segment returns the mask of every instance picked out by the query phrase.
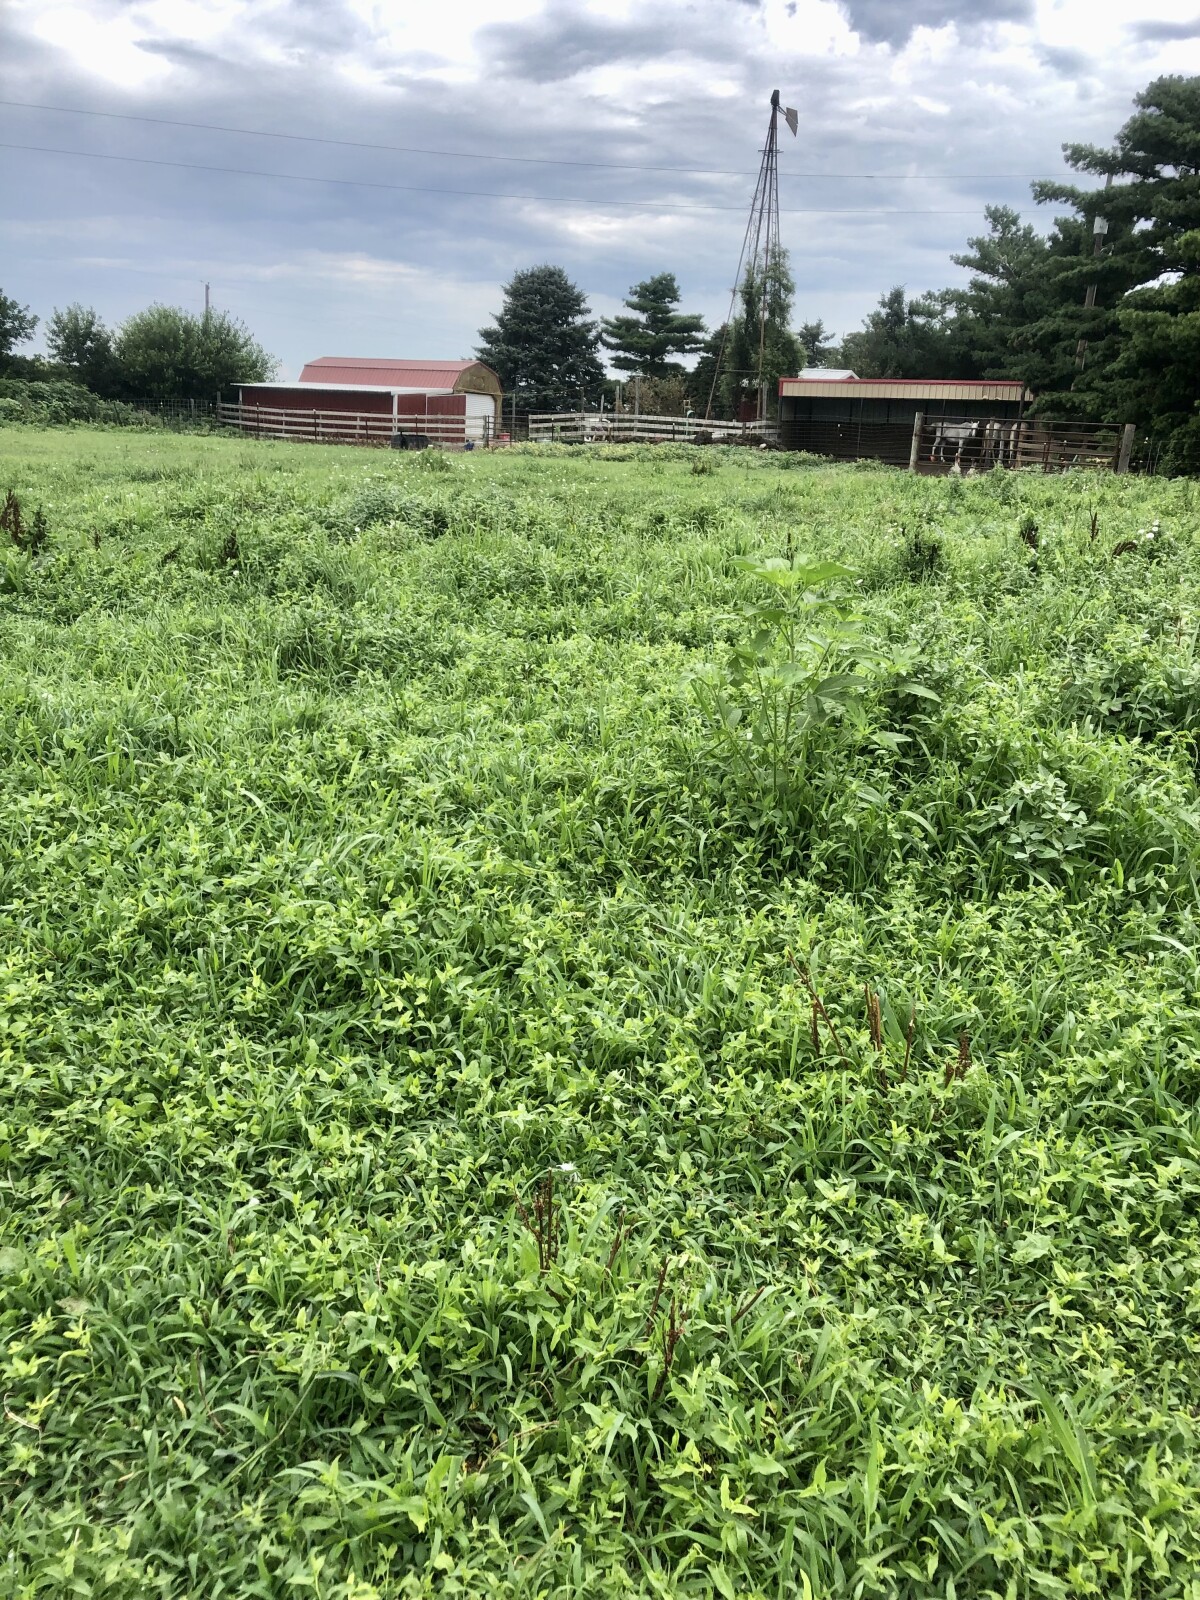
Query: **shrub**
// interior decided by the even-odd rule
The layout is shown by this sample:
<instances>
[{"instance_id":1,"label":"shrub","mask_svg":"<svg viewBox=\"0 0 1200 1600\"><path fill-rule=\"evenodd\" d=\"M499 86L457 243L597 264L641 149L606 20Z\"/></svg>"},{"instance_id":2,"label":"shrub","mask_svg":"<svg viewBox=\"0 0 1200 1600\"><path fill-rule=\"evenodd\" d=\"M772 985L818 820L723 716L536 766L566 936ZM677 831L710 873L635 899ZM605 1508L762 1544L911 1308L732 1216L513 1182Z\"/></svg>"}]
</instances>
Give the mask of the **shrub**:
<instances>
[{"instance_id":1,"label":"shrub","mask_svg":"<svg viewBox=\"0 0 1200 1600\"><path fill-rule=\"evenodd\" d=\"M0 377L0 420L42 426L87 422L136 427L156 426L156 420L124 402L103 399L79 385L65 381L42 382Z\"/></svg>"}]
</instances>

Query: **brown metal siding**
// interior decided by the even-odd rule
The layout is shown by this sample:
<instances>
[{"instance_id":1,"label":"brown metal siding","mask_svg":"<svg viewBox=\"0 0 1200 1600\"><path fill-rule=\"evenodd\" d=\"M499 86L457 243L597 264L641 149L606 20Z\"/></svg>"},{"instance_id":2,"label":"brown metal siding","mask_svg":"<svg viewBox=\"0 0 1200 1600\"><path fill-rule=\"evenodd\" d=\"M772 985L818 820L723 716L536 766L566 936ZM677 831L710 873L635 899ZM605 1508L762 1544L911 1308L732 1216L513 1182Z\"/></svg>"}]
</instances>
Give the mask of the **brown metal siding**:
<instances>
[{"instance_id":1,"label":"brown metal siding","mask_svg":"<svg viewBox=\"0 0 1200 1600\"><path fill-rule=\"evenodd\" d=\"M398 417L409 418L426 415L435 416L465 416L466 406L465 395L427 396L419 394L398 394L396 398L396 413Z\"/></svg>"},{"instance_id":2,"label":"brown metal siding","mask_svg":"<svg viewBox=\"0 0 1200 1600\"><path fill-rule=\"evenodd\" d=\"M391 396L389 392L351 391L294 386L247 386L240 389L240 398L243 406L310 411L349 412L390 415L392 410Z\"/></svg>"}]
</instances>

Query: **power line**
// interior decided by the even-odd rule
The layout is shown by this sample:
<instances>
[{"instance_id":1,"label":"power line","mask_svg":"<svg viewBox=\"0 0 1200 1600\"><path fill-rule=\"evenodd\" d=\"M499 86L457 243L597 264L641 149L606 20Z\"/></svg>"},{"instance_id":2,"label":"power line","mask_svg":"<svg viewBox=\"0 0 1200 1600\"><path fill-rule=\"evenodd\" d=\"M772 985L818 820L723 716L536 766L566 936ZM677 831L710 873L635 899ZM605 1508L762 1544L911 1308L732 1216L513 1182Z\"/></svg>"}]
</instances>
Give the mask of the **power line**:
<instances>
[{"instance_id":1,"label":"power line","mask_svg":"<svg viewBox=\"0 0 1200 1600\"><path fill-rule=\"evenodd\" d=\"M618 207L644 213L677 212L742 211L744 207L709 203L692 204L675 202L622 200L598 197L524 194L466 190L436 186L405 185L368 180L285 173L161 159L38 146L0 141L0 148L84 159L316 184L322 184L409 193L552 204L580 205L600 209ZM861 216L874 215L979 215L979 206L968 208L811 208L784 208L783 215Z\"/></svg>"},{"instance_id":2,"label":"power line","mask_svg":"<svg viewBox=\"0 0 1200 1600\"><path fill-rule=\"evenodd\" d=\"M587 161L564 158L535 157L405 146L330 138L284 131L255 129L89 109L0 98L0 106L66 114L260 138L267 138L355 149L471 160L574 167L604 170L661 172L709 176L755 176L748 170ZM890 181L997 180L1031 180L1054 176L1046 173L861 173L803 172L783 174L791 178L814 179Z\"/></svg>"}]
</instances>

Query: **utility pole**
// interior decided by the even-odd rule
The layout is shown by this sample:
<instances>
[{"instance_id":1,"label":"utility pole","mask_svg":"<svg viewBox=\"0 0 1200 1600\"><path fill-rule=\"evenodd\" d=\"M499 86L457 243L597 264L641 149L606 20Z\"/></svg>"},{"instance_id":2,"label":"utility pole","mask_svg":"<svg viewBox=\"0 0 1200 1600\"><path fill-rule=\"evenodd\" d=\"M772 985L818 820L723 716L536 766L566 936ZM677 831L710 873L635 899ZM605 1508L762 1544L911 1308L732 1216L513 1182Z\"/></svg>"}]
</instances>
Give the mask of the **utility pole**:
<instances>
[{"instance_id":1,"label":"utility pole","mask_svg":"<svg viewBox=\"0 0 1200 1600\"><path fill-rule=\"evenodd\" d=\"M1097 260L1102 254L1109 225L1105 217L1098 214L1093 222L1093 261ZM1082 336L1077 343L1076 354L1076 368L1083 371L1086 363L1088 340ZM1085 291L1084 309L1089 310L1095 307L1097 293L1097 282L1094 277ZM1111 189L1112 184L1112 173L1106 177L1105 190Z\"/></svg>"},{"instance_id":2,"label":"utility pole","mask_svg":"<svg viewBox=\"0 0 1200 1600\"><path fill-rule=\"evenodd\" d=\"M208 281L204 281L204 318L207 323L210 315L211 304L210 301L210 285Z\"/></svg>"}]
</instances>

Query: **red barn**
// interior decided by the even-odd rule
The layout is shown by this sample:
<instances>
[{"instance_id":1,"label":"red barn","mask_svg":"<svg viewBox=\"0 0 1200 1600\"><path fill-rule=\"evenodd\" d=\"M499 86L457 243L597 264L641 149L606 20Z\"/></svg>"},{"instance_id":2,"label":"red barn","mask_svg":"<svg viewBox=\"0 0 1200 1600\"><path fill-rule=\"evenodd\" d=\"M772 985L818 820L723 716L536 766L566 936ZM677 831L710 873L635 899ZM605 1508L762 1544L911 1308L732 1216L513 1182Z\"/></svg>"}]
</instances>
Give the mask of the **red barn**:
<instances>
[{"instance_id":1,"label":"red barn","mask_svg":"<svg viewBox=\"0 0 1200 1600\"><path fill-rule=\"evenodd\" d=\"M433 443L455 448L470 440L483 442L497 437L502 390L497 374L482 362L322 357L306 364L295 384L259 383L238 385L237 405L221 407L223 419L255 434L349 442L385 442L396 433L420 434Z\"/></svg>"}]
</instances>

